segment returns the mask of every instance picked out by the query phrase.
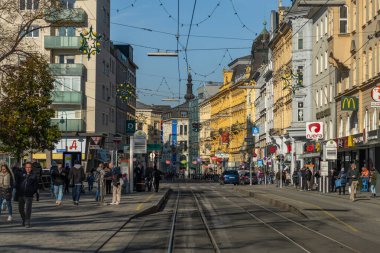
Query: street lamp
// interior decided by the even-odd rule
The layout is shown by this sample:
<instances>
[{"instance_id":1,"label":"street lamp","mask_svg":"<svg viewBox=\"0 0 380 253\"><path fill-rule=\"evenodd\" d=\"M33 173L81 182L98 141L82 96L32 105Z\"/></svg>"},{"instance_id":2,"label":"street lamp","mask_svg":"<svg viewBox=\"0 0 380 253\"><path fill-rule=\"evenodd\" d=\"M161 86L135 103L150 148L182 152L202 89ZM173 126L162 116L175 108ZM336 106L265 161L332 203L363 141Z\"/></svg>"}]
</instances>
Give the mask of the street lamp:
<instances>
[{"instance_id":1,"label":"street lamp","mask_svg":"<svg viewBox=\"0 0 380 253\"><path fill-rule=\"evenodd\" d=\"M66 111L62 111L62 113L65 113L65 119L64 119L62 114L61 116L60 123L63 124L65 123L65 132L66 136L65 143L65 151L68 151L68 140L67 125L67 115Z\"/></svg>"}]
</instances>

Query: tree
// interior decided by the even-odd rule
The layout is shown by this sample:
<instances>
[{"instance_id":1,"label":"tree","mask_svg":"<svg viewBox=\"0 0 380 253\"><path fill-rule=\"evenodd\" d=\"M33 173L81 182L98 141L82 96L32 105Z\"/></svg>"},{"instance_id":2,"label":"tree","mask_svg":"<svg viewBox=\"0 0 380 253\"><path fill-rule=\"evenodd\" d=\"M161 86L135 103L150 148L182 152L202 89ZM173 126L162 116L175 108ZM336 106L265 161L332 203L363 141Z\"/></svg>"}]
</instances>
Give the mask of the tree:
<instances>
[{"instance_id":1,"label":"tree","mask_svg":"<svg viewBox=\"0 0 380 253\"><path fill-rule=\"evenodd\" d=\"M63 12L64 7L60 0L0 0L0 74L2 75L7 74L6 70L9 70L9 66L18 65L19 59L23 59L26 57L36 57L38 61L40 53L32 50L36 47L34 40L25 40L25 37L30 36L31 33L50 27L66 25L68 20L78 14L75 11L71 12Z\"/></svg>"},{"instance_id":2,"label":"tree","mask_svg":"<svg viewBox=\"0 0 380 253\"><path fill-rule=\"evenodd\" d=\"M51 125L51 118L54 117L55 112L50 106L52 103L51 93L54 88L54 80L46 62L43 58L34 56L26 58L19 66L8 66L7 70L8 74L4 77L1 83L0 104L0 142L1 140L0 150L6 152L12 153L16 158L20 159L26 152L31 150L42 151L46 149L53 149L55 143L57 143L61 135L57 125Z\"/></svg>"}]
</instances>

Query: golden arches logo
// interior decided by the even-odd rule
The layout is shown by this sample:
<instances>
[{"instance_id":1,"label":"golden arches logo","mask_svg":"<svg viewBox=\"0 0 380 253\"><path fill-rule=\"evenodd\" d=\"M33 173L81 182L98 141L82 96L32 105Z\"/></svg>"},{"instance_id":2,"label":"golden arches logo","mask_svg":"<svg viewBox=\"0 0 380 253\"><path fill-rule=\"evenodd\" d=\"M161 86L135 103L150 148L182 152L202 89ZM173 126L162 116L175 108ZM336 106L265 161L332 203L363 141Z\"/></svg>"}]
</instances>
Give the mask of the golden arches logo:
<instances>
[{"instance_id":1,"label":"golden arches logo","mask_svg":"<svg viewBox=\"0 0 380 253\"><path fill-rule=\"evenodd\" d=\"M342 101L341 108L343 110L347 110L354 111L358 110L358 102L357 98L353 97L342 97Z\"/></svg>"}]
</instances>

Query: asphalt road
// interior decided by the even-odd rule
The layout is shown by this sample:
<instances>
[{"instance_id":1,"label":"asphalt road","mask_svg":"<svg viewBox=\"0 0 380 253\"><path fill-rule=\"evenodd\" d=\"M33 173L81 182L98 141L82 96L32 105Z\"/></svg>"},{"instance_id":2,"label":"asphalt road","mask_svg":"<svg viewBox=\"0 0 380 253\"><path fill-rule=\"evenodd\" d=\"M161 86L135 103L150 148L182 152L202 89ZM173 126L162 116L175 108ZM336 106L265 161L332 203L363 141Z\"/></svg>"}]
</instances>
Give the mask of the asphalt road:
<instances>
[{"instance_id":1,"label":"asphalt road","mask_svg":"<svg viewBox=\"0 0 380 253\"><path fill-rule=\"evenodd\" d=\"M172 245L172 252L295 252L376 252L376 248L380 246L380 241L370 239L366 235L351 233L344 228L325 221L326 217L307 219L276 208L268 204L232 191L231 187L221 186L213 183L195 184L183 183L179 184L171 184L172 192L163 210L155 214L139 218L126 225L115 238L101 250L105 252L167 252Z\"/></svg>"}]
</instances>

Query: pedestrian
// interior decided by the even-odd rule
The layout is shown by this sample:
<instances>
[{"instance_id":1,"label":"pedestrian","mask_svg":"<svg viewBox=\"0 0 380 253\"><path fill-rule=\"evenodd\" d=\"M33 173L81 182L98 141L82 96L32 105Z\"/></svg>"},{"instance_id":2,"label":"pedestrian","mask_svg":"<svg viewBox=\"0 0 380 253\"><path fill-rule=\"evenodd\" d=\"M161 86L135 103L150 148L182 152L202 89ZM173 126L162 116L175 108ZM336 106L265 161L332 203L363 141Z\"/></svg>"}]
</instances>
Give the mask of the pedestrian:
<instances>
[{"instance_id":1,"label":"pedestrian","mask_svg":"<svg viewBox=\"0 0 380 253\"><path fill-rule=\"evenodd\" d=\"M69 164L66 164L64 169L65 171L65 176L64 189L64 193L70 193L69 189L70 183L70 177L69 179L70 171L71 170Z\"/></svg>"},{"instance_id":2,"label":"pedestrian","mask_svg":"<svg viewBox=\"0 0 380 253\"><path fill-rule=\"evenodd\" d=\"M293 183L296 189L300 188L299 187L299 182L298 169L294 171L292 176L293 180Z\"/></svg>"},{"instance_id":3,"label":"pedestrian","mask_svg":"<svg viewBox=\"0 0 380 253\"><path fill-rule=\"evenodd\" d=\"M158 193L159 187L159 181L161 180L161 176L162 172L158 170L156 166L155 165L152 173L153 181L153 185L156 193L157 191Z\"/></svg>"},{"instance_id":4,"label":"pedestrian","mask_svg":"<svg viewBox=\"0 0 380 253\"><path fill-rule=\"evenodd\" d=\"M66 172L64 168L62 167L62 163L60 162L58 162L57 166L53 169L52 174L53 185L55 198L56 198L56 206L60 206L62 204L63 192L63 187L65 180L66 176Z\"/></svg>"},{"instance_id":5,"label":"pedestrian","mask_svg":"<svg viewBox=\"0 0 380 253\"><path fill-rule=\"evenodd\" d=\"M113 163L110 163L109 166L111 169L111 174L113 190L113 195L111 205L118 205L120 204L121 196L121 189L122 185L121 184L121 180L122 174L120 168L113 165Z\"/></svg>"},{"instance_id":6,"label":"pedestrian","mask_svg":"<svg viewBox=\"0 0 380 253\"><path fill-rule=\"evenodd\" d=\"M12 221L12 195L14 184L15 179L13 174L6 164L1 165L0 178L0 203L4 203L2 202L5 201L8 211L8 219L7 219L9 222ZM1 214L2 208L0 208L0 216Z\"/></svg>"},{"instance_id":7,"label":"pedestrian","mask_svg":"<svg viewBox=\"0 0 380 253\"><path fill-rule=\"evenodd\" d=\"M38 161L37 160L33 160L32 167L32 173L35 174L37 179L38 185L36 193L36 201L39 201L40 194L39 193L39 189L40 183L43 187L43 184L41 184L42 174L42 167Z\"/></svg>"},{"instance_id":8,"label":"pedestrian","mask_svg":"<svg viewBox=\"0 0 380 253\"><path fill-rule=\"evenodd\" d=\"M362 181L361 187L361 191L364 192L368 192L369 190L369 181L370 173L368 169L364 166L362 169L360 179L361 177L361 183Z\"/></svg>"},{"instance_id":9,"label":"pedestrian","mask_svg":"<svg viewBox=\"0 0 380 253\"><path fill-rule=\"evenodd\" d=\"M91 192L92 192L93 188L94 180L94 172L95 171L91 170L87 177L88 187L88 191Z\"/></svg>"},{"instance_id":10,"label":"pedestrian","mask_svg":"<svg viewBox=\"0 0 380 253\"><path fill-rule=\"evenodd\" d=\"M52 198L57 197L54 194L55 191L54 190L53 176L52 174L54 170L58 168L57 165L58 164L54 161L52 161L52 165L50 169L50 188L51 196Z\"/></svg>"},{"instance_id":11,"label":"pedestrian","mask_svg":"<svg viewBox=\"0 0 380 253\"><path fill-rule=\"evenodd\" d=\"M94 174L94 179L97 184L97 190L95 199L98 203L99 201L99 205L106 205L105 202L106 189L105 188L105 175L104 164L102 163L100 163Z\"/></svg>"},{"instance_id":12,"label":"pedestrian","mask_svg":"<svg viewBox=\"0 0 380 253\"><path fill-rule=\"evenodd\" d=\"M330 185L331 192L336 192L336 183L335 183L338 178L338 173L336 169L334 167L331 171L330 179L330 183L331 187Z\"/></svg>"},{"instance_id":13,"label":"pedestrian","mask_svg":"<svg viewBox=\"0 0 380 253\"><path fill-rule=\"evenodd\" d=\"M311 191L311 187L312 173L310 168L308 168L305 173L305 177L307 185L307 191Z\"/></svg>"},{"instance_id":14,"label":"pedestrian","mask_svg":"<svg viewBox=\"0 0 380 253\"><path fill-rule=\"evenodd\" d=\"M345 172L344 168L342 167L340 172L337 177L337 181L336 179L335 184L339 179L339 182L340 186L335 187L338 188L339 194L340 196L343 190L343 195L345 195L345 191L347 182L347 174Z\"/></svg>"},{"instance_id":15,"label":"pedestrian","mask_svg":"<svg viewBox=\"0 0 380 253\"><path fill-rule=\"evenodd\" d=\"M372 171L371 169L370 177L370 181L371 197L376 198L376 187L377 177L377 173L375 169L373 169Z\"/></svg>"},{"instance_id":16,"label":"pedestrian","mask_svg":"<svg viewBox=\"0 0 380 253\"><path fill-rule=\"evenodd\" d=\"M22 226L30 228L31 217L32 209L33 195L37 192L38 186L38 182L37 175L32 172L32 162L25 162L25 171L16 178L16 184L19 200L19 210L22 220Z\"/></svg>"},{"instance_id":17,"label":"pedestrian","mask_svg":"<svg viewBox=\"0 0 380 253\"><path fill-rule=\"evenodd\" d=\"M358 183L359 176L359 172L356 167L356 165L353 161L353 163L351 163L351 170L349 170L347 177L349 181L350 189L350 199L351 201L355 201L356 196L356 192Z\"/></svg>"},{"instance_id":18,"label":"pedestrian","mask_svg":"<svg viewBox=\"0 0 380 253\"><path fill-rule=\"evenodd\" d=\"M280 171L277 171L275 175L276 183L276 187L280 187Z\"/></svg>"},{"instance_id":19,"label":"pedestrian","mask_svg":"<svg viewBox=\"0 0 380 253\"><path fill-rule=\"evenodd\" d=\"M14 176L15 182L15 186L16 186L17 181L16 183L16 181L17 177L23 173L23 171L19 165L18 163L14 163L12 167L12 171ZM13 189L13 201L18 201L18 196L17 187L15 187Z\"/></svg>"},{"instance_id":20,"label":"pedestrian","mask_svg":"<svg viewBox=\"0 0 380 253\"><path fill-rule=\"evenodd\" d=\"M106 193L107 194L112 194L112 181L111 172L110 174L111 170L111 169L108 164L105 164L104 168L105 174Z\"/></svg>"},{"instance_id":21,"label":"pedestrian","mask_svg":"<svg viewBox=\"0 0 380 253\"><path fill-rule=\"evenodd\" d=\"M286 169L285 175L286 179L285 184L287 186L289 186L291 181L291 176L289 171L287 170Z\"/></svg>"},{"instance_id":22,"label":"pedestrian","mask_svg":"<svg viewBox=\"0 0 380 253\"><path fill-rule=\"evenodd\" d=\"M80 161L76 160L74 163L74 167L70 170L70 176L69 174L70 181L74 187L73 186L72 192L72 196L74 205L79 205L79 203L83 182L85 178L84 170L82 166L81 165Z\"/></svg>"}]
</instances>

